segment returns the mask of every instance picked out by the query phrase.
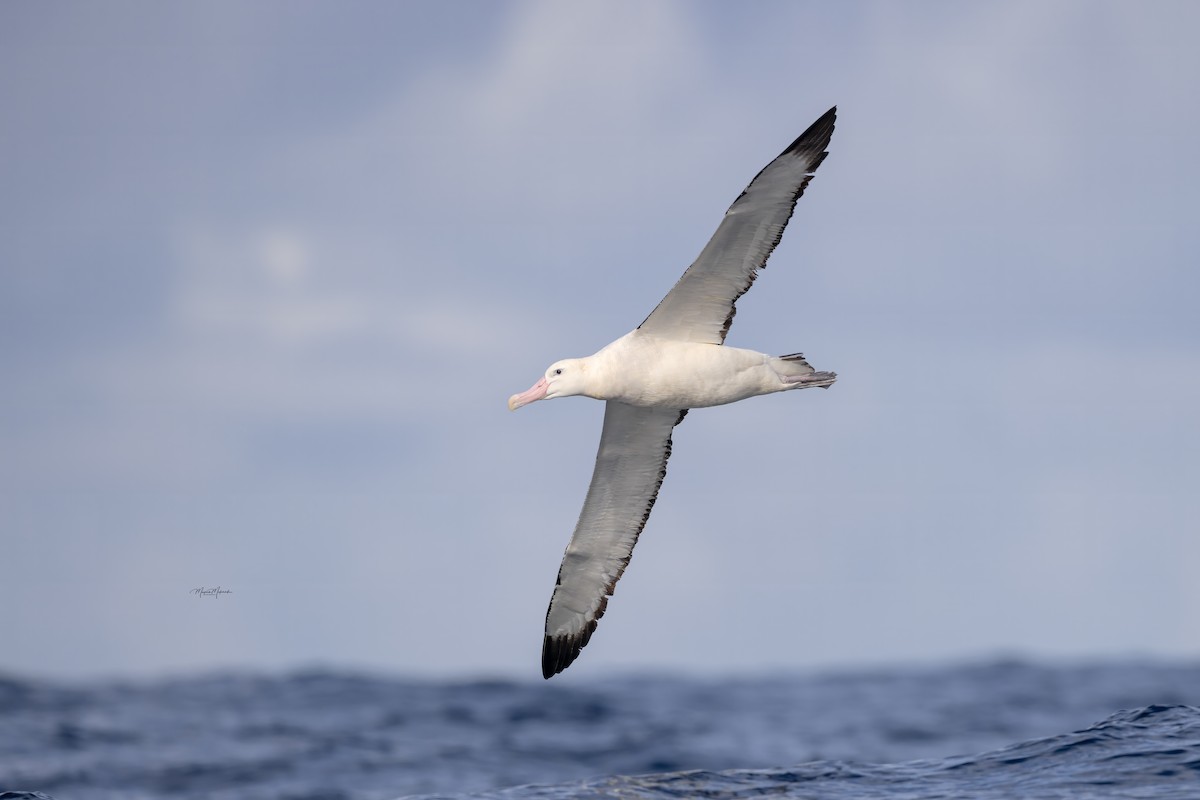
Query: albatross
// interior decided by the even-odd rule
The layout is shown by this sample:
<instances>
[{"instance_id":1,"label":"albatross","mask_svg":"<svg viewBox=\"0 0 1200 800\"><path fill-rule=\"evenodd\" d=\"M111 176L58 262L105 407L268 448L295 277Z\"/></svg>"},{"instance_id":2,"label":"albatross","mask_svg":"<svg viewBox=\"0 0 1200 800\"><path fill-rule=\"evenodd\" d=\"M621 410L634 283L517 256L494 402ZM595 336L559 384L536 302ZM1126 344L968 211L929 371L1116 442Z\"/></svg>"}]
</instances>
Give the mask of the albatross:
<instances>
[{"instance_id":1,"label":"albatross","mask_svg":"<svg viewBox=\"0 0 1200 800\"><path fill-rule=\"evenodd\" d=\"M724 345L738 298L748 290L779 241L801 195L826 155L836 118L836 106L824 114L761 171L733 203L703 251L640 326L590 356L555 361L531 388L508 399L510 411L540 400L579 395L605 401L604 421L594 472L578 522L563 558L546 617L542 658L543 676L548 679L566 669L587 645L628 562L657 497L672 448L672 432L690 409L721 405L764 394L814 387L827 388L837 380L834 372L816 371L799 352L779 357Z\"/></svg>"}]
</instances>

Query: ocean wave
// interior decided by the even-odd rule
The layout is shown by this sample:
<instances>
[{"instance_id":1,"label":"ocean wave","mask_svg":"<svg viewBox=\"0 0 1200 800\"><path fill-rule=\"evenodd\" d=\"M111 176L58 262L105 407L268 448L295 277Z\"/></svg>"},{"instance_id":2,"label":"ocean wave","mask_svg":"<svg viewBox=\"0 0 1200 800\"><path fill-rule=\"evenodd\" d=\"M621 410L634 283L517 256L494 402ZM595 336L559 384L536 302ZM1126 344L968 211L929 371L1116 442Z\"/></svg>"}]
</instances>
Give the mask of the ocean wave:
<instances>
[{"instance_id":1,"label":"ocean wave","mask_svg":"<svg viewBox=\"0 0 1200 800\"><path fill-rule=\"evenodd\" d=\"M601 681L411 680L313 669L279 675L221 673L162 680L67 683L0 675L0 789L34 791L81 800L393 800L399 796L484 797L733 797L775 794L784 797L955 797L1030 796L1200 798L1195 704L1200 703L1200 665L1133 662L1050 666L1004 661L972 665L713 678L672 675L614 675Z\"/></svg>"},{"instance_id":2,"label":"ocean wave","mask_svg":"<svg viewBox=\"0 0 1200 800\"><path fill-rule=\"evenodd\" d=\"M785 769L708 771L700 770L626 777L619 776L555 785L514 787L498 791L468 794L411 796L408 800L605 800L613 798L736 800L753 797L911 800L948 797L973 799L1142 797L1160 800L1193 800L1200 796L1200 707L1155 705L1117 713L1085 730L1029 741L975 756L913 761L892 766L820 760Z\"/></svg>"}]
</instances>

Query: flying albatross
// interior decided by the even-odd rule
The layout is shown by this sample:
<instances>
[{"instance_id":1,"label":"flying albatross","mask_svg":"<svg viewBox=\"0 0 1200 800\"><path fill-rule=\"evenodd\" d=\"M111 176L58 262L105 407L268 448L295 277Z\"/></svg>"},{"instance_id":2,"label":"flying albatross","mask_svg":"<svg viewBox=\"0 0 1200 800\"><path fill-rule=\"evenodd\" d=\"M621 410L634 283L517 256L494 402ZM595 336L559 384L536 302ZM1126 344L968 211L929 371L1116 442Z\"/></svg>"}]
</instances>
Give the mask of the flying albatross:
<instances>
[{"instance_id":1,"label":"flying albatross","mask_svg":"<svg viewBox=\"0 0 1200 800\"><path fill-rule=\"evenodd\" d=\"M543 676L547 679L569 667L589 640L654 505L672 448L671 432L691 408L715 406L773 392L833 385L836 373L815 371L800 353L776 357L722 345L734 317L736 300L748 290L780 239L800 196L827 154L836 116L836 106L823 115L757 175L727 211L716 232L695 261L639 327L588 357L556 361L531 388L508 399L510 411L541 399L580 395L606 401L603 429L592 480L575 531L565 553L547 613L542 659Z\"/></svg>"}]
</instances>

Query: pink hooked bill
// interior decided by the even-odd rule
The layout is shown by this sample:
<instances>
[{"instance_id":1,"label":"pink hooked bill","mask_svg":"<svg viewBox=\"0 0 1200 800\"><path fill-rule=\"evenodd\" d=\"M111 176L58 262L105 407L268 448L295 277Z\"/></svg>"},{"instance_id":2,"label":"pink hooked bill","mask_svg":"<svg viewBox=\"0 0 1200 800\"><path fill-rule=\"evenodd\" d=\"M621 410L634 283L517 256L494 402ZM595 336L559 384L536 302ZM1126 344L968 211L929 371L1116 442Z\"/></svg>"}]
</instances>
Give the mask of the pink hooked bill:
<instances>
[{"instance_id":1,"label":"pink hooked bill","mask_svg":"<svg viewBox=\"0 0 1200 800\"><path fill-rule=\"evenodd\" d=\"M519 394L514 395L509 398L508 405L510 411L514 411L519 408L530 403L545 398L548 388L548 384L546 378L542 377L529 389Z\"/></svg>"}]
</instances>

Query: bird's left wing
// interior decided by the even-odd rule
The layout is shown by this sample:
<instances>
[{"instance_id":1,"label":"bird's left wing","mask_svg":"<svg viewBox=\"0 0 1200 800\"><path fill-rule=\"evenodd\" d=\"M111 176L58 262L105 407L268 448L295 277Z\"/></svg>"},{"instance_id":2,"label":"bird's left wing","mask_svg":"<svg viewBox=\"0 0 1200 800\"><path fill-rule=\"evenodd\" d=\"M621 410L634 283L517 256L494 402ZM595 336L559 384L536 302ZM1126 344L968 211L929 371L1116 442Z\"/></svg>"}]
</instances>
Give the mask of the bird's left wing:
<instances>
[{"instance_id":1,"label":"bird's left wing","mask_svg":"<svg viewBox=\"0 0 1200 800\"><path fill-rule=\"evenodd\" d=\"M638 330L671 339L722 345L734 317L736 300L748 290L782 236L797 201L825 156L833 132L836 114L835 106L818 119L779 156L762 169L728 210L717 230L696 260L640 326Z\"/></svg>"},{"instance_id":2,"label":"bird's left wing","mask_svg":"<svg viewBox=\"0 0 1200 800\"><path fill-rule=\"evenodd\" d=\"M589 640L631 556L631 552L647 520L664 477L671 450L671 431L687 412L682 410L638 407L610 400L606 405L602 436L591 483L573 536L565 553L547 614L542 662L544 677L550 678L571 664Z\"/></svg>"}]
</instances>

